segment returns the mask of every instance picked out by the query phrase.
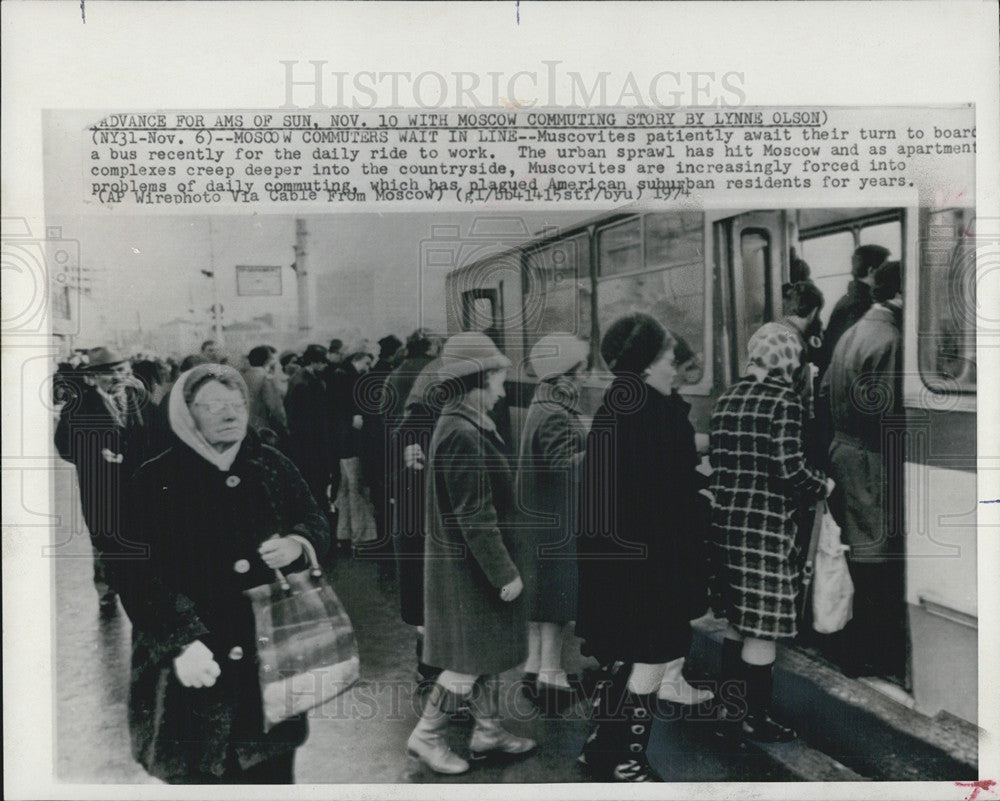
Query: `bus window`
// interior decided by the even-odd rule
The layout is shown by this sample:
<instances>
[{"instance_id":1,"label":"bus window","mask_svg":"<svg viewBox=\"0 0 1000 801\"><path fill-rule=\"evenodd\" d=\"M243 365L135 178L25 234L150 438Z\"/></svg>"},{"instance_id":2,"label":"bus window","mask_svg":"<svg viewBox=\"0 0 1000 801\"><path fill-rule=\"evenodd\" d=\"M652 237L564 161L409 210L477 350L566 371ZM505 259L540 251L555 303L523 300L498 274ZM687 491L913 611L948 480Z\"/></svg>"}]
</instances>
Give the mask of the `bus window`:
<instances>
[{"instance_id":1,"label":"bus window","mask_svg":"<svg viewBox=\"0 0 1000 801\"><path fill-rule=\"evenodd\" d=\"M647 313L684 338L695 353L705 357L705 295L704 218L700 212L651 214L598 232L599 275L598 292L598 313L601 332L621 316L635 312Z\"/></svg>"},{"instance_id":2,"label":"bus window","mask_svg":"<svg viewBox=\"0 0 1000 801\"><path fill-rule=\"evenodd\" d=\"M598 240L599 260L599 275L603 277L636 272L643 269L641 223L638 218L627 222L611 226L600 231Z\"/></svg>"},{"instance_id":3,"label":"bus window","mask_svg":"<svg viewBox=\"0 0 1000 801\"><path fill-rule=\"evenodd\" d=\"M802 258L810 265L810 277L823 293L825 302L820 316L825 328L835 304L846 294L851 279L851 262L854 250L861 245L881 245L890 251L890 259L899 260L902 256L902 223L897 212L865 209L859 218L856 210L824 210L821 214L817 212L800 212L800 223L818 223L814 228L801 228L799 248ZM837 215L843 215L838 222Z\"/></svg>"},{"instance_id":4,"label":"bus window","mask_svg":"<svg viewBox=\"0 0 1000 801\"><path fill-rule=\"evenodd\" d=\"M589 240L584 232L567 240L558 241L529 252L526 259L528 275L525 294L525 347L527 353L541 337L556 331L573 333L584 338L590 338L590 313Z\"/></svg>"},{"instance_id":5,"label":"bus window","mask_svg":"<svg viewBox=\"0 0 1000 801\"><path fill-rule=\"evenodd\" d=\"M770 275L770 233L766 229L746 228L740 234L742 313L739 319L743 333L740 342L745 345L751 336L760 326L774 318L771 300ZM741 346L740 355L744 352Z\"/></svg>"},{"instance_id":6,"label":"bus window","mask_svg":"<svg viewBox=\"0 0 1000 801\"><path fill-rule=\"evenodd\" d=\"M802 257L810 266L810 277L823 294L825 302L820 315L824 328L828 322L831 311L839 299L845 295L851 278L851 259L856 246L853 234L849 231L841 231L836 233L805 240L800 243L800 250Z\"/></svg>"},{"instance_id":7,"label":"bus window","mask_svg":"<svg viewBox=\"0 0 1000 801\"><path fill-rule=\"evenodd\" d=\"M898 220L862 227L859 236L859 245L880 245L890 250L890 259L897 260L901 259L902 235L902 225Z\"/></svg>"},{"instance_id":8,"label":"bus window","mask_svg":"<svg viewBox=\"0 0 1000 801\"><path fill-rule=\"evenodd\" d=\"M495 312L497 300L496 290L488 289L475 289L462 292L462 305L463 309L462 330L467 331L483 331L495 325L497 321Z\"/></svg>"},{"instance_id":9,"label":"bus window","mask_svg":"<svg viewBox=\"0 0 1000 801\"><path fill-rule=\"evenodd\" d=\"M929 212L926 238L923 242L919 281L920 289L918 320L918 359L921 376L926 386L933 391L953 391L974 392L976 388L976 348L975 335L976 313L975 278L975 255L972 236L967 233L971 225L971 215L962 209Z\"/></svg>"}]
</instances>

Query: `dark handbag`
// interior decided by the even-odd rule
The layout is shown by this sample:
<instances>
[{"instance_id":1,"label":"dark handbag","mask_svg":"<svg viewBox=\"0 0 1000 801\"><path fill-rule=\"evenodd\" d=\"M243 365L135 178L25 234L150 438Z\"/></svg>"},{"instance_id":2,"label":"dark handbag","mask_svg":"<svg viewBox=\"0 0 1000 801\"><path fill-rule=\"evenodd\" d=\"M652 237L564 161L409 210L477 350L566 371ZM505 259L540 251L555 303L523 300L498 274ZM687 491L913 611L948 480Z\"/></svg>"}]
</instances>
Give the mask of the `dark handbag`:
<instances>
[{"instance_id":1,"label":"dark handbag","mask_svg":"<svg viewBox=\"0 0 1000 801\"><path fill-rule=\"evenodd\" d=\"M323 576L313 546L304 540L300 540L311 564L311 569L286 575L275 569L277 581L244 591L251 601L256 627L256 637L265 732L282 721L305 712L330 700L350 688L359 679L359 657L353 629L349 618L332 588Z\"/></svg>"}]
</instances>

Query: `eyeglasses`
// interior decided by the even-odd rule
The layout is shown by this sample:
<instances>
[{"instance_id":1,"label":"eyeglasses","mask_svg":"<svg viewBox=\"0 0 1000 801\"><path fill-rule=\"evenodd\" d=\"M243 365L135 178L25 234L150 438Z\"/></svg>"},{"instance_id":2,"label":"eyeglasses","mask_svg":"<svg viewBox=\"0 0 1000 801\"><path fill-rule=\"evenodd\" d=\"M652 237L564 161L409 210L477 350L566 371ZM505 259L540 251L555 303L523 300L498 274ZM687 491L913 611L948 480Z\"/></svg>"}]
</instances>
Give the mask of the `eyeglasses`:
<instances>
[{"instance_id":1,"label":"eyeglasses","mask_svg":"<svg viewBox=\"0 0 1000 801\"><path fill-rule=\"evenodd\" d=\"M247 407L246 401L240 400L238 401L222 401L196 402L191 405L203 408L211 414L215 415L219 414L228 409L231 409L235 412L244 411Z\"/></svg>"}]
</instances>

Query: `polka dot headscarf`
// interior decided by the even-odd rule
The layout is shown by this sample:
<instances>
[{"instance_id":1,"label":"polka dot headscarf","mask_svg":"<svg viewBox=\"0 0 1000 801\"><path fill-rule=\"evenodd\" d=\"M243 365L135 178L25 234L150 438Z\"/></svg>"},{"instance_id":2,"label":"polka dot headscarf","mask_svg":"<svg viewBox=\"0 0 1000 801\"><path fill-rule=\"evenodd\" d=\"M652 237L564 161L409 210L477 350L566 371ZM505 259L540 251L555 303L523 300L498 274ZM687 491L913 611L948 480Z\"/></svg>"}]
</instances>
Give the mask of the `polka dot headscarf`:
<instances>
[{"instance_id":1,"label":"polka dot headscarf","mask_svg":"<svg viewBox=\"0 0 1000 801\"><path fill-rule=\"evenodd\" d=\"M790 386L794 386L795 376L801 365L801 345L793 333L786 327L777 323L766 323L752 335L748 344L748 361L744 373L757 381L768 379Z\"/></svg>"}]
</instances>

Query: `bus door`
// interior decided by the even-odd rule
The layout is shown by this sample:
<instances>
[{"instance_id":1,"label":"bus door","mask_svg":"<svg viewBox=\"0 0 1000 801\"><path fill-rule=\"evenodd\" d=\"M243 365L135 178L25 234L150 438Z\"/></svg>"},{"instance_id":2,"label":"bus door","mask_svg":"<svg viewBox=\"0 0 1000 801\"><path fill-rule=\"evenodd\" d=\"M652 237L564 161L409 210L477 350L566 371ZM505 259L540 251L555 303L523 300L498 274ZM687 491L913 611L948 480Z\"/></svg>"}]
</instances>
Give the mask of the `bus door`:
<instances>
[{"instance_id":1,"label":"bus door","mask_svg":"<svg viewBox=\"0 0 1000 801\"><path fill-rule=\"evenodd\" d=\"M738 379L746 360L747 344L751 335L763 324L781 317L781 287L788 257L789 237L785 211L755 211L715 221L714 239L722 287L722 312L727 324L728 342L722 343L728 365L723 383L728 384Z\"/></svg>"}]
</instances>

